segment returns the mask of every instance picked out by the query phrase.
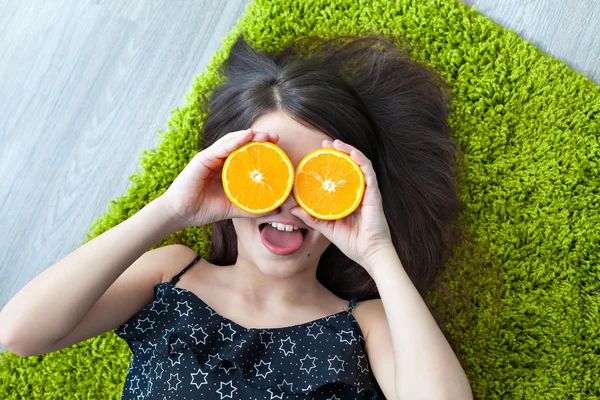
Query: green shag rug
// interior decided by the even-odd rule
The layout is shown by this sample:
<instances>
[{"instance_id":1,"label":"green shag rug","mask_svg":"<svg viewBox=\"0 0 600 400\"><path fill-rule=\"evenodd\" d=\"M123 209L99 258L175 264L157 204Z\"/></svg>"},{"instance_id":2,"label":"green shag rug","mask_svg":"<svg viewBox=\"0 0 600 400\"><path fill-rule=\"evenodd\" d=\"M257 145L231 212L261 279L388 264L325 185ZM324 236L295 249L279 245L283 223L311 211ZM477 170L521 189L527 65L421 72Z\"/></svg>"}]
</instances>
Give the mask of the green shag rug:
<instances>
[{"instance_id":1,"label":"green shag rug","mask_svg":"<svg viewBox=\"0 0 600 400\"><path fill-rule=\"evenodd\" d=\"M288 39L308 34L367 33L391 33L406 37L416 49L412 56L439 71L450 85L455 103L449 123L464 152L466 171L462 182L463 220L478 244L476 252L465 248L458 252L461 261L454 263L445 276L443 290L455 300L456 308L441 301L439 291L430 295L442 308L449 334L460 341L459 354L478 399L600 399L600 181L598 170L600 159L600 87L585 77L479 13L457 0L258 0L249 5L238 24L223 41L223 47L214 56L206 72L196 78L184 106L175 108L155 150L145 150L139 160L142 170L129 177L133 183L125 195L109 203L108 211L91 225L86 242L135 214L141 207L164 192L195 153L196 138L205 117L197 111L202 102L200 94L209 92L217 82L216 67L225 59L236 36L243 30L256 46L265 50L276 50ZM119 399L132 355L125 342L110 332L52 354L22 358L8 352L3 353L0 368L0 399ZM183 242L206 257L205 242L198 226L174 234L156 246Z\"/></svg>"}]
</instances>

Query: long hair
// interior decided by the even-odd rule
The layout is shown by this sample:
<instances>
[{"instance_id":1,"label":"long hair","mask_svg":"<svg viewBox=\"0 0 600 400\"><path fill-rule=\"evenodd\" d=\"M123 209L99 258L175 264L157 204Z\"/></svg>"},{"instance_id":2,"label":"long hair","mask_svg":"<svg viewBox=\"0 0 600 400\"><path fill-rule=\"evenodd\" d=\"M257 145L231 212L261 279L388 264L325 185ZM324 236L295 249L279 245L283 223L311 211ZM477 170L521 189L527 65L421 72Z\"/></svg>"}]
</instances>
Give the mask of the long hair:
<instances>
[{"instance_id":1,"label":"long hair","mask_svg":"<svg viewBox=\"0 0 600 400\"><path fill-rule=\"evenodd\" d=\"M431 287L460 237L458 225L459 201L457 178L460 167L458 149L447 124L451 101L447 85L436 71L412 60L408 54L408 47L397 40L378 35L363 37L341 36L330 39L311 36L288 43L282 50L271 54L255 49L240 35L232 46L229 56L220 68L221 82L206 99L206 117L199 141L200 149L208 147L225 134L250 127L257 118L268 112L281 110L298 122L348 143L362 151L373 163L382 197L384 213L389 225L394 246L407 273L422 296ZM379 297L375 283L367 272L331 244L319 260L316 278L335 295L348 299L352 296L365 300ZM217 265L231 265L237 260L237 238L231 219L212 224L211 247L209 261Z\"/></svg>"}]
</instances>

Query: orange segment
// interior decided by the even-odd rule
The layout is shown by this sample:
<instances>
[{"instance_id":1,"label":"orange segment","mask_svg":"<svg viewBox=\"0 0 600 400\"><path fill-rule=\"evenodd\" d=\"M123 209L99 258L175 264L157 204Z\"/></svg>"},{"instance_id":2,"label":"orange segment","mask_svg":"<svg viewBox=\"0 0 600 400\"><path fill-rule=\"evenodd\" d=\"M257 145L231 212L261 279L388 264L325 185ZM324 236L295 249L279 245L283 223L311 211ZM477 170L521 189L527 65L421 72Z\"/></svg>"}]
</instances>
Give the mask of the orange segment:
<instances>
[{"instance_id":1,"label":"orange segment","mask_svg":"<svg viewBox=\"0 0 600 400\"><path fill-rule=\"evenodd\" d=\"M365 189L365 182L364 175L360 167L350 156L343 152L332 148L322 148L310 153L301 160L297 167L293 191L297 203L309 214L319 219L328 220L340 219L350 214L360 205Z\"/></svg>"},{"instance_id":2,"label":"orange segment","mask_svg":"<svg viewBox=\"0 0 600 400\"><path fill-rule=\"evenodd\" d=\"M229 154L223 166L222 173L222 180L224 192L231 202L239 208L249 213L258 214L270 212L281 205L288 197L293 187L294 171L293 166L289 158L281 148L269 142L250 142Z\"/></svg>"}]
</instances>

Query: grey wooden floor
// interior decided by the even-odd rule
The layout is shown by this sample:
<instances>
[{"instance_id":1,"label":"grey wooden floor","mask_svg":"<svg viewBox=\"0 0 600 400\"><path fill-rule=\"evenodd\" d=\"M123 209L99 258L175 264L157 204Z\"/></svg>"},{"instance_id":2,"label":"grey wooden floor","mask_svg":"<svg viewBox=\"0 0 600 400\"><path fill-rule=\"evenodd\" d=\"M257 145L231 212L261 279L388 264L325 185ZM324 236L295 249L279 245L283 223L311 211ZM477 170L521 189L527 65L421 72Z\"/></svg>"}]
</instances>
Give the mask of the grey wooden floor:
<instances>
[{"instance_id":1,"label":"grey wooden floor","mask_svg":"<svg viewBox=\"0 0 600 400\"><path fill-rule=\"evenodd\" d=\"M120 0L3 0L0 7L0 82L0 309L35 276L80 246L90 224L107 210L108 202L125 192L143 149L154 148L159 137L156 132L165 128L172 108L184 105L184 96L190 89L194 76L202 72L213 54L221 45L220 39L235 25L249 0L126 1ZM508 28L516 30L544 51L564 61L596 82L600 82L599 1L522 0L465 0L468 5L474 3L478 10Z\"/></svg>"}]
</instances>

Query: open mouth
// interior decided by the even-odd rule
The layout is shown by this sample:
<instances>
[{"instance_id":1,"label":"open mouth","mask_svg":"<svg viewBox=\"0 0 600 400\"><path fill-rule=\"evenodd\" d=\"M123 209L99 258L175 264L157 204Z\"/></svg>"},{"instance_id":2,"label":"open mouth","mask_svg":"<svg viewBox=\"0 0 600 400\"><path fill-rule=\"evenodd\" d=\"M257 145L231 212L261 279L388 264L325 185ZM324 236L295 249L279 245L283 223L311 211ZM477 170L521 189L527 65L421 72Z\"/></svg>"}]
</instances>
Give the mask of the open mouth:
<instances>
[{"instance_id":1,"label":"open mouth","mask_svg":"<svg viewBox=\"0 0 600 400\"><path fill-rule=\"evenodd\" d=\"M277 223L264 223L259 225L259 231L262 244L272 253L278 255L288 255L293 253L302 247L305 238L308 233L307 229L291 225L285 225Z\"/></svg>"},{"instance_id":2,"label":"open mouth","mask_svg":"<svg viewBox=\"0 0 600 400\"><path fill-rule=\"evenodd\" d=\"M298 227L299 228L298 230L302 233L303 237L306 237L308 230L304 228ZM259 225L259 232L263 232L261 231L268 225L270 225L270 223L263 223ZM280 231L283 232L290 232L288 231Z\"/></svg>"}]
</instances>

